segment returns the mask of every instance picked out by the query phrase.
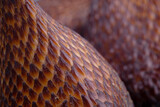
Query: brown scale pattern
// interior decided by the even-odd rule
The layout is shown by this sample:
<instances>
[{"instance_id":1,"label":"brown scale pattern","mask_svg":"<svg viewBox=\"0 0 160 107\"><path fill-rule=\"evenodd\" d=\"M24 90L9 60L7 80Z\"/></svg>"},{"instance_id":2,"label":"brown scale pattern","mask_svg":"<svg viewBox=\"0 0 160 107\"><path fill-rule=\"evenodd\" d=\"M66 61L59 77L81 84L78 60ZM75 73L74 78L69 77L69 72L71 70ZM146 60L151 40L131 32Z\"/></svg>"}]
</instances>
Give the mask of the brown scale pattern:
<instances>
[{"instance_id":1,"label":"brown scale pattern","mask_svg":"<svg viewBox=\"0 0 160 107\"><path fill-rule=\"evenodd\" d=\"M86 37L96 48L113 66L119 74L121 78L125 83L127 87L130 92L133 99L136 104L140 103L143 104L152 103L150 104L159 103L160 99L160 20L159 22L160 14L160 0L138 0L140 1L134 0L93 0L92 9L89 19L89 23L88 30L89 34Z\"/></svg>"},{"instance_id":2,"label":"brown scale pattern","mask_svg":"<svg viewBox=\"0 0 160 107\"><path fill-rule=\"evenodd\" d=\"M45 13L33 0L1 0L0 3L0 71L0 106L3 107L11 106L12 107L20 106L29 107L45 107L59 106L66 107L75 107L79 106L90 107L96 106L101 107L107 106L122 107L126 107L133 106L132 101L123 83L119 78L117 74L104 59L88 42L82 38L76 33L65 27L59 24L48 16Z\"/></svg>"}]
</instances>

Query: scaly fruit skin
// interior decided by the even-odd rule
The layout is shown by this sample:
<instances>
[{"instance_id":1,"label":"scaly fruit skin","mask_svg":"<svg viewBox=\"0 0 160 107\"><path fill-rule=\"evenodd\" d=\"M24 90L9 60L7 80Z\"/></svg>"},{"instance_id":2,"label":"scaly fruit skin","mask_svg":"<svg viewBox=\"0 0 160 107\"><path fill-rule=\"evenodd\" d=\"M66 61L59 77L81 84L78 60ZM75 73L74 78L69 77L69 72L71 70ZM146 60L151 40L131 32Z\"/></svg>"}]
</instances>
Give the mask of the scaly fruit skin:
<instances>
[{"instance_id":1,"label":"scaly fruit skin","mask_svg":"<svg viewBox=\"0 0 160 107\"><path fill-rule=\"evenodd\" d=\"M79 30L83 29L83 28L88 20L87 19L89 18L87 18L90 11L91 1L93 0L37 0L38 3L45 11L46 12L53 18L57 21L66 26L70 27L70 28Z\"/></svg>"},{"instance_id":2,"label":"scaly fruit skin","mask_svg":"<svg viewBox=\"0 0 160 107\"><path fill-rule=\"evenodd\" d=\"M89 17L89 23L88 30L89 34L86 37L96 48L113 66L119 74L121 78L125 83L131 94L135 103L139 103L143 104L145 102L153 104L160 102L160 29L160 9L159 4L160 6L160 1L158 0L100 0L94 0L93 3L91 13Z\"/></svg>"},{"instance_id":3,"label":"scaly fruit skin","mask_svg":"<svg viewBox=\"0 0 160 107\"><path fill-rule=\"evenodd\" d=\"M48 16L45 13L33 0L0 0L0 22L1 23L0 30L0 107L13 106L11 107L20 106L29 107L33 106L44 107L60 106L65 107L67 106L72 107L76 107L80 106L89 107L97 106L101 107L108 106L119 106L126 107L133 106L132 101L124 85L118 76L118 75L103 58L87 41L82 38L76 33L65 27L59 24Z\"/></svg>"}]
</instances>

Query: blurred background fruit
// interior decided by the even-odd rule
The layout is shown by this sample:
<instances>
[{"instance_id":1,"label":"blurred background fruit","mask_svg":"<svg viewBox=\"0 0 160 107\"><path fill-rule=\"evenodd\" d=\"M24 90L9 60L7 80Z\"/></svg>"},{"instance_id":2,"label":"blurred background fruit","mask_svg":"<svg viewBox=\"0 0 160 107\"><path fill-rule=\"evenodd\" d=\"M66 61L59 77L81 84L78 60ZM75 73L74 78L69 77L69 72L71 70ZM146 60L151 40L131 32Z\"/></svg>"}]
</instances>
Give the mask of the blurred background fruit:
<instances>
[{"instance_id":1,"label":"blurred background fruit","mask_svg":"<svg viewBox=\"0 0 160 107\"><path fill-rule=\"evenodd\" d=\"M39 4L45 11L46 12L56 20L62 24L69 27L73 29L76 29L81 32L83 27L87 23L88 19L89 18L87 18L90 11L91 1L93 0L36 0Z\"/></svg>"},{"instance_id":2,"label":"blurred background fruit","mask_svg":"<svg viewBox=\"0 0 160 107\"><path fill-rule=\"evenodd\" d=\"M93 0L91 12L89 18L89 23L87 27L89 32L87 36L85 36L96 48L109 62L118 72L120 76L125 83L136 105L141 105L156 104L160 103L160 6L160 0L138 0L140 1L134 0Z\"/></svg>"}]
</instances>

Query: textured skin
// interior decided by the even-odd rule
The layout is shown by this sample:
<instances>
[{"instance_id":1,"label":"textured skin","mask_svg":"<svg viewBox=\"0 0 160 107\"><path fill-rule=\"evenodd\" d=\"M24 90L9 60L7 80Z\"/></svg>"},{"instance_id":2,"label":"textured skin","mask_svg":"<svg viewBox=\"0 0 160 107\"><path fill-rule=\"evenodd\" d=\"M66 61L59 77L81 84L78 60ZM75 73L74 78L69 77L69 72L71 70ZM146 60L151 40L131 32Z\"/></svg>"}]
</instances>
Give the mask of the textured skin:
<instances>
[{"instance_id":1,"label":"textured skin","mask_svg":"<svg viewBox=\"0 0 160 107\"><path fill-rule=\"evenodd\" d=\"M90 23L88 27L89 29L89 33L86 37L96 48L113 66L119 74L121 78L124 82L130 92L133 99L136 103L146 104L149 103L153 104L155 103L159 103L160 99L160 20L159 22L160 14L160 0L93 0L92 11L89 18Z\"/></svg>"},{"instance_id":2,"label":"textured skin","mask_svg":"<svg viewBox=\"0 0 160 107\"><path fill-rule=\"evenodd\" d=\"M93 0L37 0L38 3L42 8L43 9L53 18L57 21L64 25L65 25L73 29L75 29L79 30L83 29L83 28L88 20L87 19L89 18L87 18L90 11L91 1Z\"/></svg>"},{"instance_id":3,"label":"textured skin","mask_svg":"<svg viewBox=\"0 0 160 107\"><path fill-rule=\"evenodd\" d=\"M121 107L132 107L133 105L132 101L123 83L120 79L117 74L104 59L88 42L82 38L76 33L67 28L60 25L55 21L45 14L41 8L32 0L1 0L0 3L0 71L0 106L3 107L11 106L13 107L18 106L31 107L45 107L59 106L66 107L79 107L77 106L91 107L95 106L102 107L108 106Z\"/></svg>"}]
</instances>

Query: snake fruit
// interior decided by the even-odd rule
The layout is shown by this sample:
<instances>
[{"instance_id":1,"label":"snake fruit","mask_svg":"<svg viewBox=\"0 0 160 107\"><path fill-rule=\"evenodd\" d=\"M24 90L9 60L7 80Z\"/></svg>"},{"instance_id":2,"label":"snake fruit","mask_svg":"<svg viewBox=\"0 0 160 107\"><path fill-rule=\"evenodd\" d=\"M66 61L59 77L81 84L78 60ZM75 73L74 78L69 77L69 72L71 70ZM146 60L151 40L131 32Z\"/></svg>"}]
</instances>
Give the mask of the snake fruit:
<instances>
[{"instance_id":1,"label":"snake fruit","mask_svg":"<svg viewBox=\"0 0 160 107\"><path fill-rule=\"evenodd\" d=\"M13 107L20 106L29 107L53 107L51 106L58 107L58 106L65 107L79 107L77 106L91 107L95 106L102 107L108 106L123 107L132 107L133 105L131 98L119 76L97 51L85 40L76 33L68 28L61 25L51 18L32 0L1 0L0 3L0 107L6 107L10 106Z\"/></svg>"},{"instance_id":2,"label":"snake fruit","mask_svg":"<svg viewBox=\"0 0 160 107\"><path fill-rule=\"evenodd\" d=\"M136 104L148 104L150 105L159 103L160 99L160 20L159 22L160 14L160 0L139 0L141 1L133 0L93 0L91 12L89 17L89 21L88 30L89 34L86 37L94 46L109 62L116 70L119 74L121 78L125 83L126 86L131 94L131 96Z\"/></svg>"},{"instance_id":3,"label":"snake fruit","mask_svg":"<svg viewBox=\"0 0 160 107\"><path fill-rule=\"evenodd\" d=\"M37 1L38 3L42 8L46 12L53 18L57 21L61 23L66 26L76 30L78 30L82 29L83 25L84 27L88 20L88 18L87 18L90 11L91 1L93 0L39 0Z\"/></svg>"}]
</instances>

